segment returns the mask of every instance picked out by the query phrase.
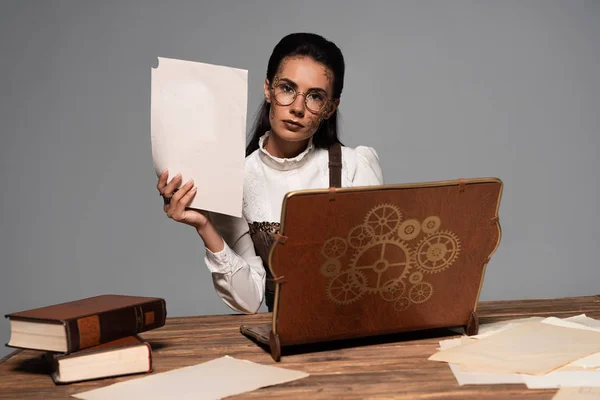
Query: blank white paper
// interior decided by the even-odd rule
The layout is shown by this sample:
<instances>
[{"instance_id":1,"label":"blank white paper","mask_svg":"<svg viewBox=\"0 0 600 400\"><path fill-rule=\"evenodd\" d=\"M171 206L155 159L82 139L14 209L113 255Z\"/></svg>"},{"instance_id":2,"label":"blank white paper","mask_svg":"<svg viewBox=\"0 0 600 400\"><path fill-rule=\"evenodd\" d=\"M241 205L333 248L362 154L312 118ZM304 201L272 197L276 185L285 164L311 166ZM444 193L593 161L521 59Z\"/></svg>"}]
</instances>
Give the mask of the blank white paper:
<instances>
[{"instance_id":1,"label":"blank white paper","mask_svg":"<svg viewBox=\"0 0 600 400\"><path fill-rule=\"evenodd\" d=\"M242 210L247 104L247 70L196 62L165 58L159 58L158 68L152 69L151 96L151 136L153 163L157 176L165 169L169 169L169 180L181 172L184 183L192 178L198 190L189 207L241 217Z\"/></svg>"}]
</instances>

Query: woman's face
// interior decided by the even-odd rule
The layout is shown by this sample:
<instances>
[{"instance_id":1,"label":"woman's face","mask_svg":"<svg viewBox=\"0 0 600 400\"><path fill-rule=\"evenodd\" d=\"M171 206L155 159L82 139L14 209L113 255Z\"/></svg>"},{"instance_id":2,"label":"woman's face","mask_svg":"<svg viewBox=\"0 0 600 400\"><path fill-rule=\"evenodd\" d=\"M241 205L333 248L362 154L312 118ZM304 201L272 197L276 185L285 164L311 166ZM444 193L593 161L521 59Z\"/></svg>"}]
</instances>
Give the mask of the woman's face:
<instances>
[{"instance_id":1,"label":"woman's face","mask_svg":"<svg viewBox=\"0 0 600 400\"><path fill-rule=\"evenodd\" d=\"M293 142L304 141L311 137L317 130L322 120L329 118L333 114L340 100L332 101L333 85L333 73L328 68L309 57L286 57L281 63L272 83L266 80L264 85L265 97L271 106L270 117L271 132L283 140ZM296 96L293 100L295 91Z\"/></svg>"}]
</instances>

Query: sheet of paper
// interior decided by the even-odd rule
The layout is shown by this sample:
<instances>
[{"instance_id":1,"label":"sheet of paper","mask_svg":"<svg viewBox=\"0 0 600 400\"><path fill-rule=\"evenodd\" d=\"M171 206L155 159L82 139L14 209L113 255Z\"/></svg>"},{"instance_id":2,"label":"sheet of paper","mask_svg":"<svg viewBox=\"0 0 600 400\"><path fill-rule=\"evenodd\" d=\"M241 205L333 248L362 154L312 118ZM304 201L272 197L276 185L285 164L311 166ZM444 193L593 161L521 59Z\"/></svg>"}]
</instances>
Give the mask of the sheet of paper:
<instances>
[{"instance_id":1,"label":"sheet of paper","mask_svg":"<svg viewBox=\"0 0 600 400\"><path fill-rule=\"evenodd\" d=\"M522 318L503 321L480 325L479 330L477 335L469 336L472 338L478 339L483 338L506 329L509 329L520 324L530 322L538 322L544 320L544 317L529 317L527 318Z\"/></svg>"},{"instance_id":2,"label":"sheet of paper","mask_svg":"<svg viewBox=\"0 0 600 400\"><path fill-rule=\"evenodd\" d=\"M600 320L595 319L588 317L584 314L579 315L563 319L565 321L573 322L582 325L592 328L595 328L600 329Z\"/></svg>"},{"instance_id":3,"label":"sheet of paper","mask_svg":"<svg viewBox=\"0 0 600 400\"><path fill-rule=\"evenodd\" d=\"M199 189L189 207L241 217L242 209L247 105L247 70L167 58L159 58L158 67L152 70L151 83L151 138L153 162L157 176L165 169L169 170L170 179L181 172L184 183L191 178Z\"/></svg>"},{"instance_id":4,"label":"sheet of paper","mask_svg":"<svg viewBox=\"0 0 600 400\"><path fill-rule=\"evenodd\" d=\"M600 371L555 371L542 376L536 376L522 375L524 383L526 384L529 389L540 389L566 387L596 387L600 388Z\"/></svg>"},{"instance_id":5,"label":"sheet of paper","mask_svg":"<svg viewBox=\"0 0 600 400\"><path fill-rule=\"evenodd\" d=\"M523 380L520 374L508 374L488 373L480 371L472 372L463 372L460 365L450 363L449 366L459 385L459 386L468 385L502 384L524 384ZM462 335L462 337L440 341L440 347L442 350L451 348L466 344L476 340Z\"/></svg>"},{"instance_id":6,"label":"sheet of paper","mask_svg":"<svg viewBox=\"0 0 600 400\"><path fill-rule=\"evenodd\" d=\"M509 374L505 373L501 374L497 373L473 372L462 372L459 365L450 363L449 366L456 379L459 386L468 385L506 384L524 384L523 377L519 374Z\"/></svg>"},{"instance_id":7,"label":"sheet of paper","mask_svg":"<svg viewBox=\"0 0 600 400\"><path fill-rule=\"evenodd\" d=\"M522 324L468 344L440 351L431 356L430 360L490 368L496 371L506 373L521 373L533 375L542 375L584 357L600 352L600 332L569 328L547 324L540 322L531 322Z\"/></svg>"},{"instance_id":8,"label":"sheet of paper","mask_svg":"<svg viewBox=\"0 0 600 400\"><path fill-rule=\"evenodd\" d=\"M588 321L586 321L583 323L574 322L573 320L560 319L556 317L550 317L540 321L543 323L559 326L577 329L590 330L600 332L600 327L590 326Z\"/></svg>"},{"instance_id":9,"label":"sheet of paper","mask_svg":"<svg viewBox=\"0 0 600 400\"><path fill-rule=\"evenodd\" d=\"M551 400L600 400L600 388L578 387L573 388L560 388Z\"/></svg>"},{"instance_id":10,"label":"sheet of paper","mask_svg":"<svg viewBox=\"0 0 600 400\"><path fill-rule=\"evenodd\" d=\"M90 400L111 399L109 400L136 399L153 400L176 399L181 400L218 399L255 390L260 388L284 383L307 377L307 373L276 367L263 365L245 360L225 356L207 362L162 373L121 382L101 388L72 395L78 399Z\"/></svg>"},{"instance_id":11,"label":"sheet of paper","mask_svg":"<svg viewBox=\"0 0 600 400\"><path fill-rule=\"evenodd\" d=\"M582 384L593 386L600 382L600 369L592 374L589 373L579 374L574 373L566 374L560 372L568 371L568 366L563 367L556 371L540 377L513 373L500 373L485 367L481 367L455 364L450 363L449 366L459 386L468 385L509 384L523 384L528 383L529 388L533 389L554 388L562 386L579 386ZM462 345L474 340L463 337L459 338L440 341L440 349L446 349ZM579 367L575 372L586 372Z\"/></svg>"}]
</instances>

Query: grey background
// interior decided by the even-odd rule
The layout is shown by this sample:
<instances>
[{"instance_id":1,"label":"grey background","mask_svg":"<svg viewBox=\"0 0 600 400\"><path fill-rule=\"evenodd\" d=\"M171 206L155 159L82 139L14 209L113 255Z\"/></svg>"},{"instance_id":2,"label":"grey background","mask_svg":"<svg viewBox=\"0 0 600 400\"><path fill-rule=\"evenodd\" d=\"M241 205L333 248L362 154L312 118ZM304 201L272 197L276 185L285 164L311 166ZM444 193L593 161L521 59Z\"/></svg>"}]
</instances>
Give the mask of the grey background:
<instances>
[{"instance_id":1,"label":"grey background","mask_svg":"<svg viewBox=\"0 0 600 400\"><path fill-rule=\"evenodd\" d=\"M199 61L249 69L249 124L262 97L262 83L270 51L280 38L292 31L314 31L334 40L343 50L347 63L346 88L342 96L343 141L347 146L368 145L377 148L388 184L482 176L498 176L506 183L500 213L504 237L489 266L481 296L482 300L587 295L599 293L598 242L600 219L597 207L600 190L598 157L600 117L600 1L370 1L112 1L47 1L1 0L0 5L0 119L1 125L0 310L2 314L104 293L164 296L171 316L225 313L231 312L216 295L203 260L204 247L192 228L169 221L163 214L151 157L150 134L150 72L158 56ZM8 341L9 325L3 318L0 324L0 342Z\"/></svg>"}]
</instances>

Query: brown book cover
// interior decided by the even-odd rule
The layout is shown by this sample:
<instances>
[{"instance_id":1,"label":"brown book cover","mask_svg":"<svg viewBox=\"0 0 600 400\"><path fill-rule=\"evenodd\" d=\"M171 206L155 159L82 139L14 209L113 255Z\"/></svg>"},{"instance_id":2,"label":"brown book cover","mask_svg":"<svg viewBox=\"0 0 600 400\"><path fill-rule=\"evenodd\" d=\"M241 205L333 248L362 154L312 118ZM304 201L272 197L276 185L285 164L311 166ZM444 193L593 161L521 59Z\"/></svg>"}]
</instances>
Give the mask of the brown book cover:
<instances>
[{"instance_id":1,"label":"brown book cover","mask_svg":"<svg viewBox=\"0 0 600 400\"><path fill-rule=\"evenodd\" d=\"M44 356L50 365L52 378L55 384L62 384L139 373L152 372L152 353L150 345L136 335L122 338L85 349L68 355L48 352Z\"/></svg>"},{"instance_id":2,"label":"brown book cover","mask_svg":"<svg viewBox=\"0 0 600 400\"><path fill-rule=\"evenodd\" d=\"M272 323L266 326L241 326L241 332L250 338L269 345L274 359L281 357L281 347L437 328L463 326L468 335L477 333L478 325L476 307L486 268L501 239L501 232L498 214L503 183L497 178L475 178L411 184L308 190L287 193L283 201L280 231L274 237L268 264L275 287Z\"/></svg>"},{"instance_id":3,"label":"brown book cover","mask_svg":"<svg viewBox=\"0 0 600 400\"><path fill-rule=\"evenodd\" d=\"M4 315L11 321L11 339L7 345L11 347L44 350L65 353L71 353L138 333L158 328L164 325L166 318L166 303L163 298L109 294L73 301Z\"/></svg>"}]
</instances>

